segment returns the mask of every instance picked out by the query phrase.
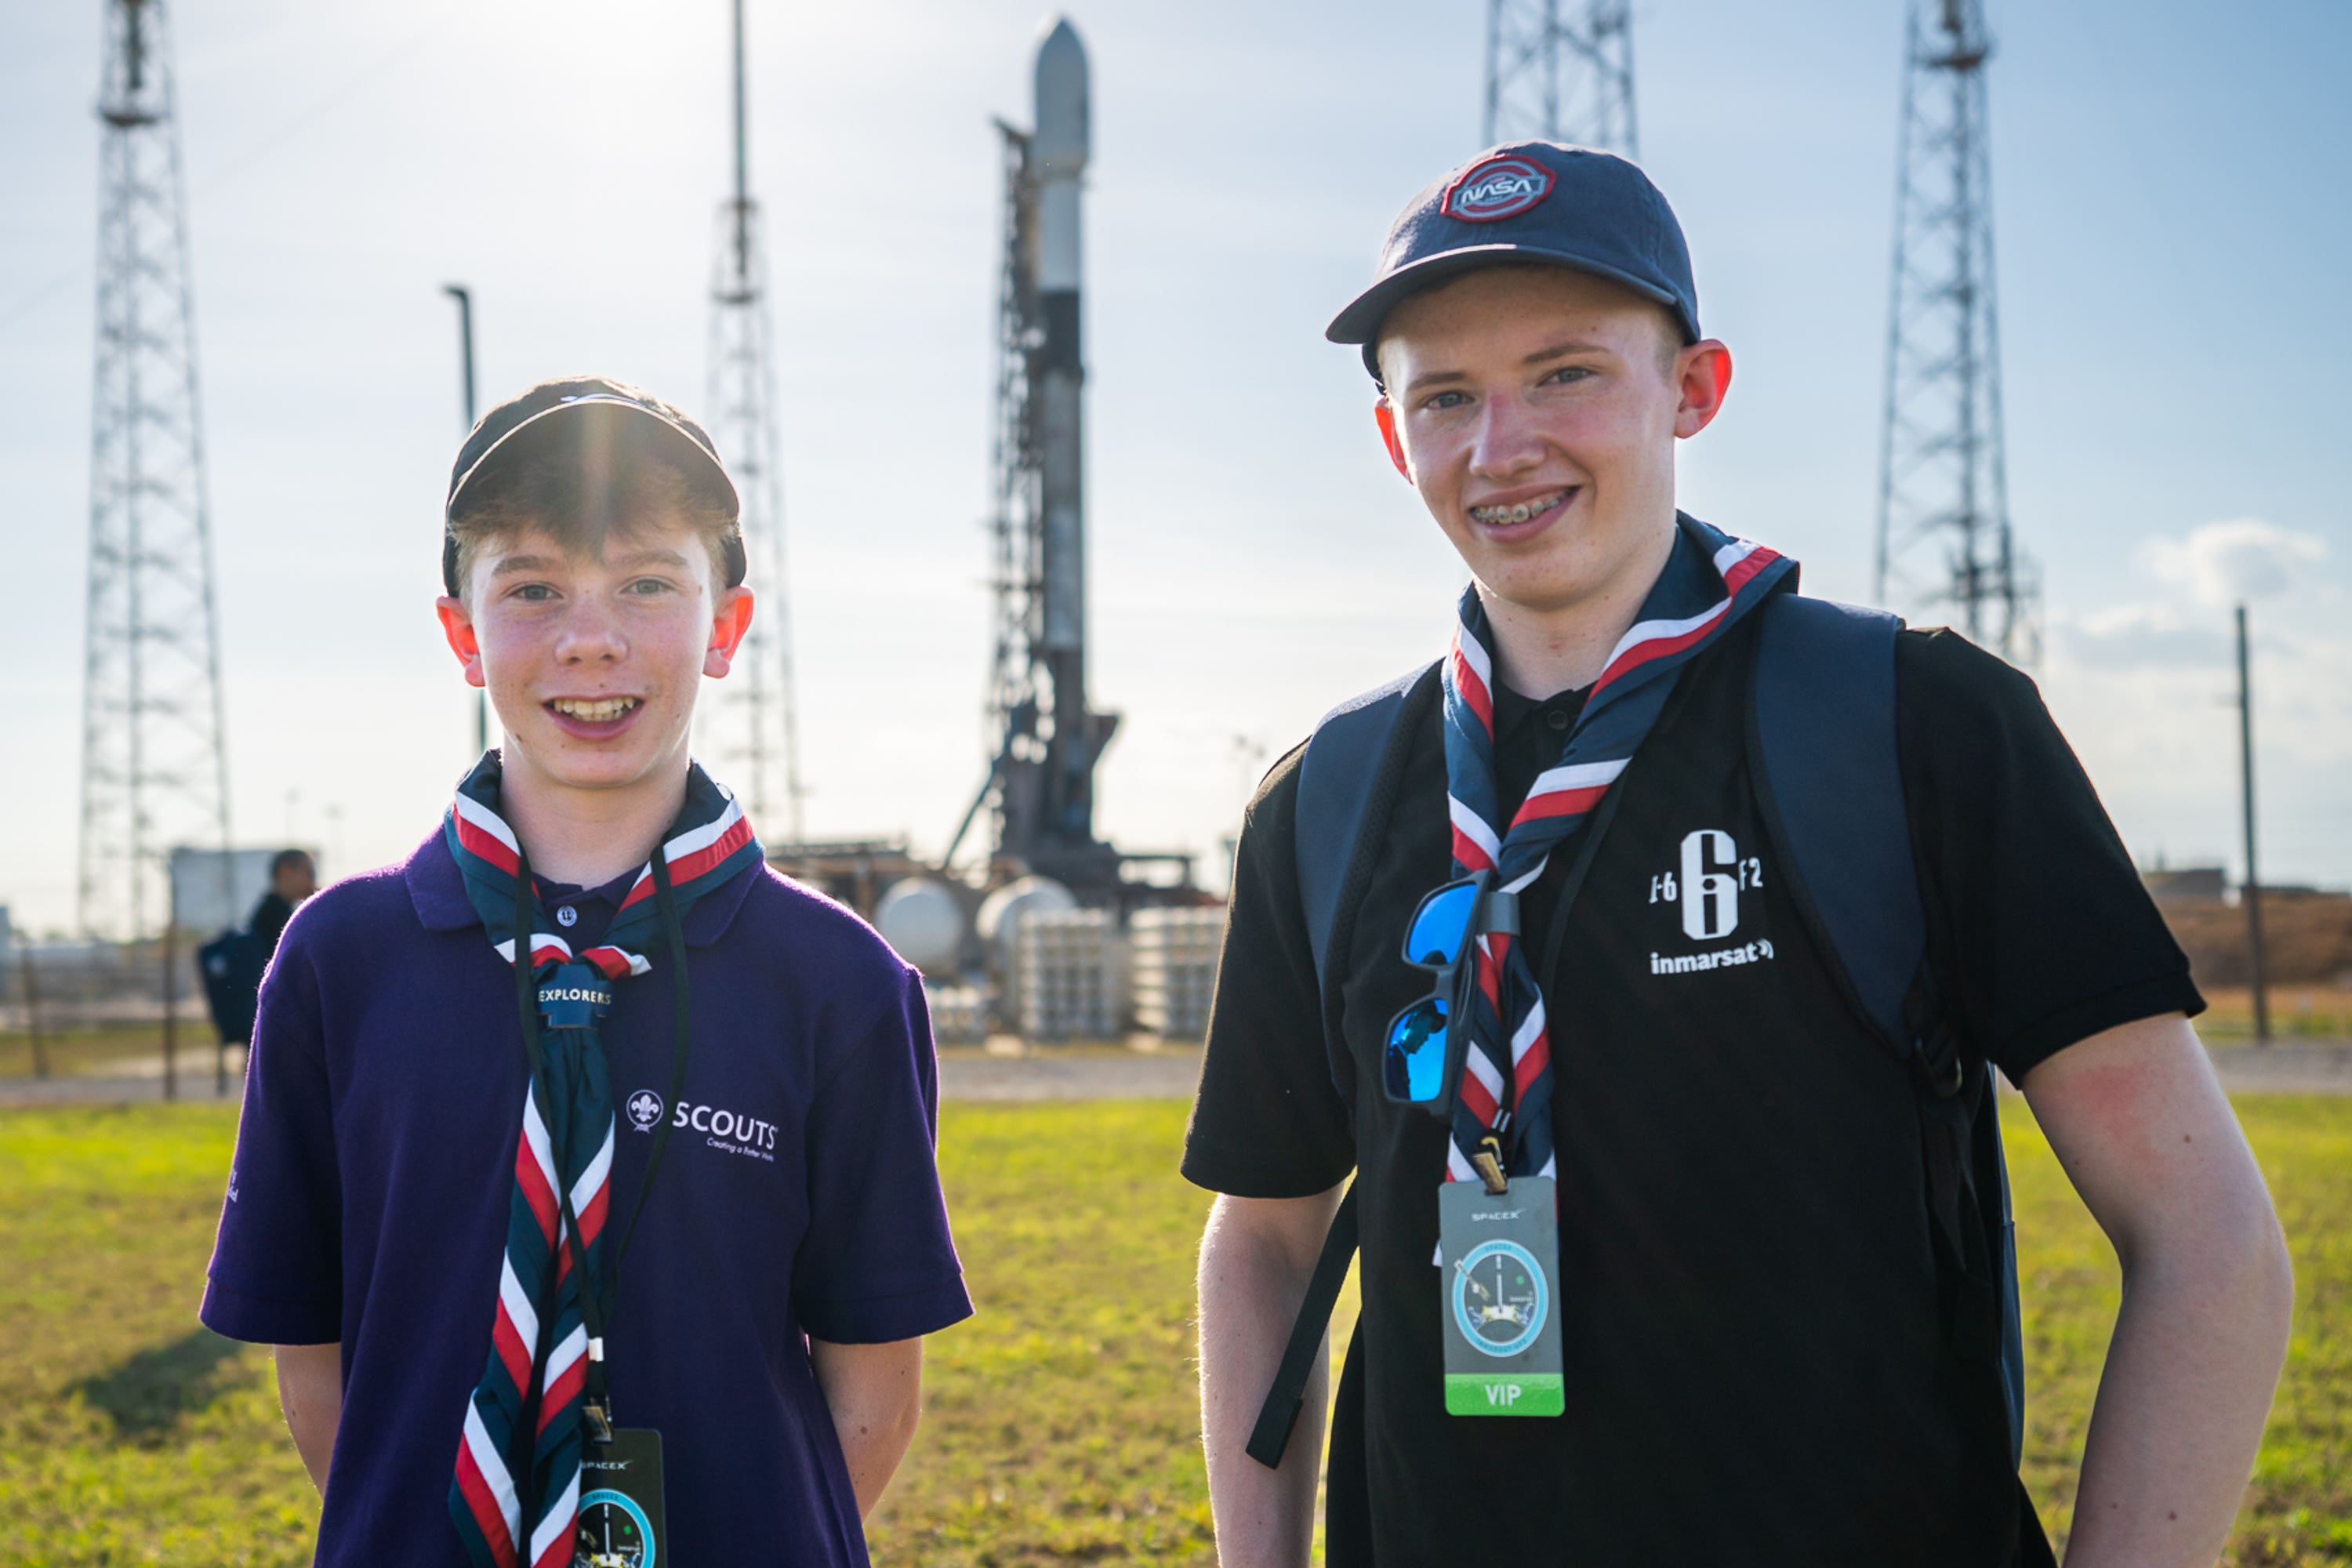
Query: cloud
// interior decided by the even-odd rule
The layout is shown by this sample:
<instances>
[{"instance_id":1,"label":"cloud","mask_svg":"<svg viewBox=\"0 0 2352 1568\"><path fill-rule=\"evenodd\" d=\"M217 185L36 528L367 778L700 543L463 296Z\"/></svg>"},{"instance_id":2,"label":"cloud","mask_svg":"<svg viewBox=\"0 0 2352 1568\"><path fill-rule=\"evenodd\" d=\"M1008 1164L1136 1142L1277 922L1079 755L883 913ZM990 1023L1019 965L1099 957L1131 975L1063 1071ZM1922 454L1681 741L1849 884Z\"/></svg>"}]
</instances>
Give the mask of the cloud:
<instances>
[{"instance_id":1,"label":"cloud","mask_svg":"<svg viewBox=\"0 0 2352 1568\"><path fill-rule=\"evenodd\" d=\"M2230 655L2226 630L2214 616L2184 615L2173 605L2126 604L2072 616L2057 613L2050 617L2049 632L2062 652L2088 669L2219 669Z\"/></svg>"},{"instance_id":2,"label":"cloud","mask_svg":"<svg viewBox=\"0 0 2352 1568\"><path fill-rule=\"evenodd\" d=\"M2202 523L2180 540L2156 540L2143 548L2143 562L2157 578L2186 592L2201 605L2220 608L2284 592L2296 582L2300 569L2315 564L2327 555L2326 542L2315 535L2295 531L2254 517Z\"/></svg>"}]
</instances>

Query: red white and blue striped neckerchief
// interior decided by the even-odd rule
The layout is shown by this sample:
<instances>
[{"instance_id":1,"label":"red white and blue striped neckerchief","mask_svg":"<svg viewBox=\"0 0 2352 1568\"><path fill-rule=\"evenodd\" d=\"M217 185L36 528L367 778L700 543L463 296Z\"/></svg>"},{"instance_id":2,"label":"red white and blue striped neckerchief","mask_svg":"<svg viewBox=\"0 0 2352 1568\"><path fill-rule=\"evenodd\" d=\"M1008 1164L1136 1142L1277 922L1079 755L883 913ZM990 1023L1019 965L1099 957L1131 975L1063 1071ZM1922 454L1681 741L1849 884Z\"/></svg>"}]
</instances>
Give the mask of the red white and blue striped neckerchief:
<instances>
[{"instance_id":1,"label":"red white and blue striped neckerchief","mask_svg":"<svg viewBox=\"0 0 2352 1568\"><path fill-rule=\"evenodd\" d=\"M1493 689L1496 665L1491 628L1475 584L1464 591L1454 644L1444 666L1444 743L1455 874L1492 868L1497 888L1518 893L1539 879L1550 857L1587 820L1651 731L1682 668L1771 592L1797 563L1679 513L1670 560L1590 693L1558 763L1538 775L1514 816L1501 830L1495 757ZM1518 938L1500 934L1477 938L1468 1041L1447 1153L1447 1181L1479 1179L1472 1159L1506 1113L1509 1173L1555 1177L1550 1033L1542 987Z\"/></svg>"},{"instance_id":2,"label":"red white and blue striped neckerchief","mask_svg":"<svg viewBox=\"0 0 2352 1568\"><path fill-rule=\"evenodd\" d=\"M592 1289L605 1280L605 1236L614 1122L602 1042L593 1027L551 1029L542 1035L541 1068L525 1097L487 1368L467 1407L448 1501L453 1520L478 1568L569 1568L574 1558L587 1348L583 1294L558 1192L568 1194ZM493 751L462 781L445 823L445 839L499 956L513 963L520 847L499 813L500 760ZM683 808L665 836L662 849L677 912L762 859L752 828L731 795L691 764ZM610 983L647 973L661 921L652 866L642 868L599 943L574 954L531 889L526 951L535 978L574 962L592 966ZM535 1407L524 1391L536 1390L535 1429L523 1430Z\"/></svg>"}]
</instances>

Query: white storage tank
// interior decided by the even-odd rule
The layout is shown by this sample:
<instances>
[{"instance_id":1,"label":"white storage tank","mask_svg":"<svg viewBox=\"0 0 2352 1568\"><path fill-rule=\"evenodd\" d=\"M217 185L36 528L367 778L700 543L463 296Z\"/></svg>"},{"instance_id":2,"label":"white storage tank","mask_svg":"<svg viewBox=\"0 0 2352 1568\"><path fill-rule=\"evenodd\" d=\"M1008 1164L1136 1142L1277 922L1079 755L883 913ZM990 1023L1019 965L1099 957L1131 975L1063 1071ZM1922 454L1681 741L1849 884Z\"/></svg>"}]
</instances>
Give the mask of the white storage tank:
<instances>
[{"instance_id":1,"label":"white storage tank","mask_svg":"<svg viewBox=\"0 0 2352 1568\"><path fill-rule=\"evenodd\" d=\"M892 885L875 905L874 927L905 962L927 974L950 975L956 971L965 929L963 914L951 889L933 878L907 878Z\"/></svg>"},{"instance_id":2,"label":"white storage tank","mask_svg":"<svg viewBox=\"0 0 2352 1568\"><path fill-rule=\"evenodd\" d=\"M1033 875L1024 877L993 890L982 902L977 915L977 932L990 949L990 968L1001 973L1010 968L1020 923L1032 913L1066 911L1077 909L1077 900L1066 886L1050 879Z\"/></svg>"}]
</instances>

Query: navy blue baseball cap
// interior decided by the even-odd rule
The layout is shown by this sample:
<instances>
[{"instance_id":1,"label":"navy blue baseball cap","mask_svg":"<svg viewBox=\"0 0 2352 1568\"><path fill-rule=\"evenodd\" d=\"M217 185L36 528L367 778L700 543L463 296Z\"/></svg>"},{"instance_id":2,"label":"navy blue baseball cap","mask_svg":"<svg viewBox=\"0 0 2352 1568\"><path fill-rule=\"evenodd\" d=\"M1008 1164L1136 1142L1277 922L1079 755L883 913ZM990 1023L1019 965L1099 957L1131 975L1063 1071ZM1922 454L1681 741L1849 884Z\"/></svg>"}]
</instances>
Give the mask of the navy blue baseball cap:
<instances>
[{"instance_id":1,"label":"navy blue baseball cap","mask_svg":"<svg viewBox=\"0 0 2352 1568\"><path fill-rule=\"evenodd\" d=\"M640 388L599 375L543 381L492 409L469 432L454 464L445 507L444 577L446 593L457 597L458 545L453 521L460 513L462 498L488 474L525 455L570 455L580 458L595 450L615 465L656 454L674 464L732 520L740 517L740 499L707 431L681 411ZM740 531L731 531L723 542L729 587L741 584L748 563Z\"/></svg>"},{"instance_id":2,"label":"navy blue baseball cap","mask_svg":"<svg viewBox=\"0 0 2352 1568\"><path fill-rule=\"evenodd\" d=\"M1331 342L1362 345L1366 366L1380 379L1374 353L1381 325L1392 309L1406 297L1484 266L1538 263L1567 267L1611 280L1669 308L1689 342L1701 339L1689 253L1682 230L1666 199L1636 164L1607 152L1530 140L1495 147L1433 183L1415 196L1391 226L1373 281L1334 318L1325 331Z\"/></svg>"}]
</instances>

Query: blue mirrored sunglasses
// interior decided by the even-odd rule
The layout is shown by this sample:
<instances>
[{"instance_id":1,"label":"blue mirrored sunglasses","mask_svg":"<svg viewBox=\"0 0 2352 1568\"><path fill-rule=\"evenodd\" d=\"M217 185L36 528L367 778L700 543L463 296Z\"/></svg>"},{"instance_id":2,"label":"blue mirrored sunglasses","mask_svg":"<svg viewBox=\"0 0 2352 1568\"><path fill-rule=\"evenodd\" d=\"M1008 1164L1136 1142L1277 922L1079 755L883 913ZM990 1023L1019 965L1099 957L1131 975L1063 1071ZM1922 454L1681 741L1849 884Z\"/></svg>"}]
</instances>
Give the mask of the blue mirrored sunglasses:
<instances>
[{"instance_id":1,"label":"blue mirrored sunglasses","mask_svg":"<svg viewBox=\"0 0 2352 1568\"><path fill-rule=\"evenodd\" d=\"M1466 1016L1466 990L1472 980L1471 941L1489 896L1492 872L1482 871L1436 889L1423 898L1408 924L1402 950L1403 962L1435 975L1430 994L1399 1012L1388 1026L1383 1051L1383 1089L1390 1100L1422 1107L1442 1120L1450 1119L1461 1064L1461 1020Z\"/></svg>"}]
</instances>

